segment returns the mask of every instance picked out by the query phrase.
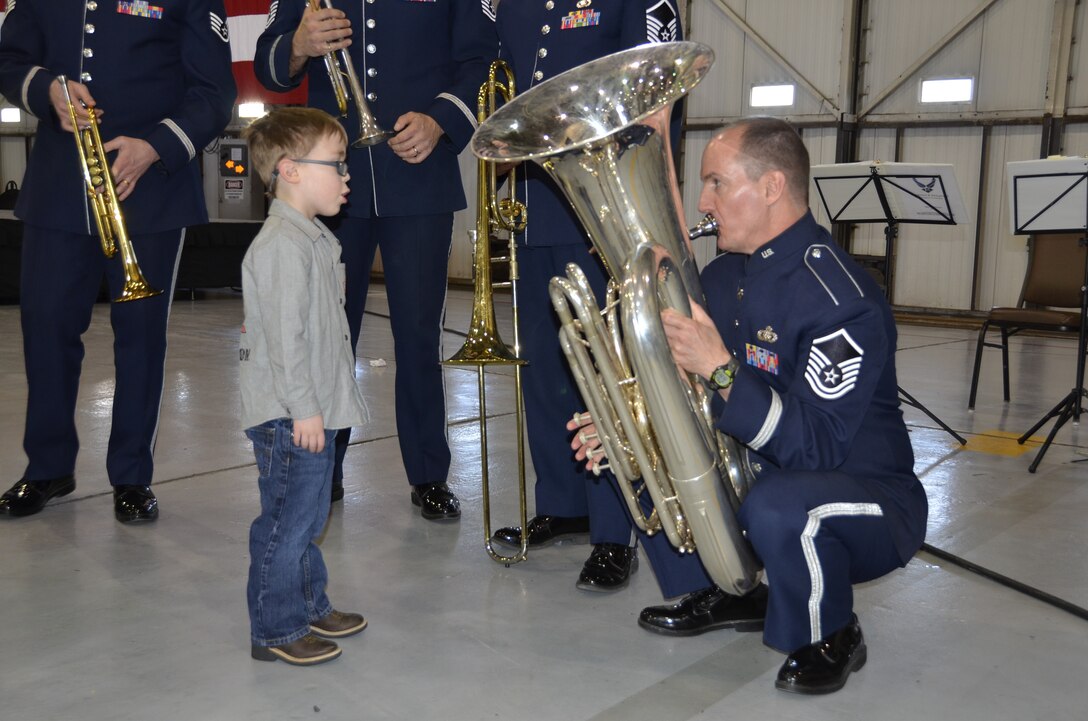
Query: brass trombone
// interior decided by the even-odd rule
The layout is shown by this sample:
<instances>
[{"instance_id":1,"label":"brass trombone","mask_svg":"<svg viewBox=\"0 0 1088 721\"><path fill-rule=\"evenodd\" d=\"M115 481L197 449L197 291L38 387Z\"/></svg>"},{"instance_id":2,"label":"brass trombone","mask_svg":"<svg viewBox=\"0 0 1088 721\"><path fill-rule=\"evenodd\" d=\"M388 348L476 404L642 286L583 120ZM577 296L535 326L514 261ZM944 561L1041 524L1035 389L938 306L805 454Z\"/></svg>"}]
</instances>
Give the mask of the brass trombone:
<instances>
[{"instance_id":1,"label":"brass trombone","mask_svg":"<svg viewBox=\"0 0 1088 721\"><path fill-rule=\"evenodd\" d=\"M341 117L347 117L349 108L349 99L354 98L359 118L359 137L352 143L353 147L364 147L376 145L390 138L394 133L381 128L367 105L363 91L347 48L341 48L337 51L329 51L323 57ZM316 12L323 8L333 9L331 0L308 0L311 10Z\"/></svg>"},{"instance_id":2,"label":"brass trombone","mask_svg":"<svg viewBox=\"0 0 1088 721\"><path fill-rule=\"evenodd\" d=\"M56 78L64 91L87 192L93 206L96 224L104 255L112 259L120 247L124 276L124 284L119 296L113 302L126 302L160 295L163 291L152 288L142 274L128 233L98 128L99 122L93 108L89 109L87 128L80 129L75 106L70 95L65 74Z\"/></svg>"},{"instance_id":3,"label":"brass trombone","mask_svg":"<svg viewBox=\"0 0 1088 721\"><path fill-rule=\"evenodd\" d=\"M489 365L513 365L515 378L515 405L518 466L519 507L522 530L527 527L527 511L524 456L523 405L521 370L527 362L519 357L517 286L518 275L515 234L524 230L526 223L526 207L516 199L516 174L511 168L508 178L508 196L500 200L497 193L496 163L478 160L476 226L470 233L474 243L474 297L470 326L463 346L455 355L443 362L444 366L475 365L478 371L478 389L480 409L482 508L486 550L493 560L508 565L525 560L527 553L528 533L522 533L520 550L511 556L504 556L495 551L491 538L491 531L486 410L485 367ZM495 60L490 66L487 81L481 86L477 98L478 119L481 123L495 111L498 98L508 103L516 93L514 76L505 61ZM514 341L513 350L504 343L498 333L493 300L494 289L511 288ZM508 255L492 257L490 245L492 230L509 233ZM492 282L491 264L502 262L509 263L509 282Z\"/></svg>"}]
</instances>

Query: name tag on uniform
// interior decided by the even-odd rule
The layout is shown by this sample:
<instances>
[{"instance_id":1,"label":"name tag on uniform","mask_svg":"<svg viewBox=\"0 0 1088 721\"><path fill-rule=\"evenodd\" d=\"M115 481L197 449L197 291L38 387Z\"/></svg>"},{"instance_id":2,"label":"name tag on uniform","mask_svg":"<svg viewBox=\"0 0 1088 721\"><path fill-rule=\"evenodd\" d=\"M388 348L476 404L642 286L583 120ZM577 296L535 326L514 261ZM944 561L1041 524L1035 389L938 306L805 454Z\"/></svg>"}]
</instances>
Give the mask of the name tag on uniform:
<instances>
[{"instance_id":1,"label":"name tag on uniform","mask_svg":"<svg viewBox=\"0 0 1088 721\"><path fill-rule=\"evenodd\" d=\"M601 12L590 9L573 11L562 18L561 25L561 29L565 30L599 25Z\"/></svg>"},{"instance_id":2,"label":"name tag on uniform","mask_svg":"<svg viewBox=\"0 0 1088 721\"><path fill-rule=\"evenodd\" d=\"M150 4L147 0L134 0L132 1L119 1L117 5L117 13L162 20L163 14L163 7Z\"/></svg>"}]
</instances>

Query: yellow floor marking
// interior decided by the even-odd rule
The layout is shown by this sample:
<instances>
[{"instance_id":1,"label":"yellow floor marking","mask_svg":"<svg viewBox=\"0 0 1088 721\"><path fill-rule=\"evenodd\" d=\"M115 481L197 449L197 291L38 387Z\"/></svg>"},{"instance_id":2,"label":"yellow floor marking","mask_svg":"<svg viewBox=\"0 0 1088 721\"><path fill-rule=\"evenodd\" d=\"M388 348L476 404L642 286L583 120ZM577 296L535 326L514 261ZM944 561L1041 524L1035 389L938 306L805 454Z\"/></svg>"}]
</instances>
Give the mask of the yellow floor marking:
<instances>
[{"instance_id":1,"label":"yellow floor marking","mask_svg":"<svg viewBox=\"0 0 1088 721\"><path fill-rule=\"evenodd\" d=\"M965 450L1008 457L1017 457L1035 449L1044 442L1045 437L1031 436L1021 445L1016 440L1023 434L996 430L986 430L979 434L971 435L963 449Z\"/></svg>"}]
</instances>

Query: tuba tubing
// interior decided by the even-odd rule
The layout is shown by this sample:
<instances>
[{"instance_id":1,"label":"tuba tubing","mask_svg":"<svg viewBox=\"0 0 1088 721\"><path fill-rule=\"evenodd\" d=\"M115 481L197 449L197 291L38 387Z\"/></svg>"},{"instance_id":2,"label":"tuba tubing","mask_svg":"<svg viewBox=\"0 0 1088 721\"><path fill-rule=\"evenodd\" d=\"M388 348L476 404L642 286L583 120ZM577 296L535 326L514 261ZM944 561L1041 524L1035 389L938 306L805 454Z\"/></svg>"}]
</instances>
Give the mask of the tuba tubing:
<instances>
[{"instance_id":1,"label":"tuba tubing","mask_svg":"<svg viewBox=\"0 0 1088 721\"><path fill-rule=\"evenodd\" d=\"M754 587L760 568L736 520L736 509L740 507L734 486L720 472L719 450L716 438L707 439L707 430L714 428L702 414L702 400L708 392L701 380L682 377L673 361L660 319L661 312L666 306L691 317L691 309L687 293L671 259L660 245L642 244L637 248L628 264L623 290L622 318L625 343L648 407L654 409L654 416L667 418L669 423L655 427L664 461L675 493L708 574L721 587L734 593L745 593ZM734 439L724 437L727 443L737 444Z\"/></svg>"},{"instance_id":2,"label":"tuba tubing","mask_svg":"<svg viewBox=\"0 0 1088 721\"><path fill-rule=\"evenodd\" d=\"M631 399L623 394L632 382L628 375L622 383L617 371L620 363L608 338L610 332L597 309L595 300L582 271L576 264L567 266L567 277L553 277L550 286L551 297L561 321L560 342L582 396L598 428L599 436L633 521L639 529L651 535L663 530L673 546L685 553L693 550L681 524L676 523L679 512L668 479L654 455L653 444L646 441L647 425L644 418L637 420L630 406ZM641 487L650 497L652 509L647 515L640 504L641 492L634 487L641 475L643 483ZM663 524L662 515L673 521ZM578 319L576 323L571 313L572 307Z\"/></svg>"},{"instance_id":3,"label":"tuba tubing","mask_svg":"<svg viewBox=\"0 0 1088 721\"><path fill-rule=\"evenodd\" d=\"M612 450L630 451L644 487L635 490L625 471L617 476L628 500L646 490L669 539L681 552L696 547L709 576L728 593L744 594L758 583L759 566L733 513L749 481L728 475L744 467L736 462L738 443L719 434L710 421L707 389L678 373L659 322L660 301L690 314L687 296L704 303L698 271L680 209L682 205L669 142L669 119L673 104L705 76L713 61L713 50L697 42L646 45L600 58L542 83L502 108L477 130L471 145L479 157L502 161L535 160L562 189L620 291L619 303L622 329L622 352L611 354L581 311L564 326L570 345L577 346L583 332L593 358L580 364L585 381L599 374L585 372L586 365L598 369L604 393L590 381L581 389L589 404L605 409L603 443L608 435ZM645 413L648 429L636 433L606 418L609 403L620 419ZM647 264L659 257L664 260L651 270Z\"/></svg>"}]
</instances>

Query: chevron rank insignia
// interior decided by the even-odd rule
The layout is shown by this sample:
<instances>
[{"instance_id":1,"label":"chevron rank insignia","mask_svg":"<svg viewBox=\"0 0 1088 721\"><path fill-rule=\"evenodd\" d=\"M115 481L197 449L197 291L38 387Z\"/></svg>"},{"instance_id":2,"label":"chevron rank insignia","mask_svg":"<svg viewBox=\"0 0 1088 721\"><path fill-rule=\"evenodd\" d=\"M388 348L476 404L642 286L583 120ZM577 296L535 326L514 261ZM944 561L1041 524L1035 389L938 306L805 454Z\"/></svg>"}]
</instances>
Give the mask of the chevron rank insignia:
<instances>
[{"instance_id":1,"label":"chevron rank insignia","mask_svg":"<svg viewBox=\"0 0 1088 721\"><path fill-rule=\"evenodd\" d=\"M855 386L864 353L863 349L856 343L845 329L841 329L831 334L814 340L810 350L805 376L813 392L819 397L826 400L836 400L850 392Z\"/></svg>"},{"instance_id":2,"label":"chevron rank insignia","mask_svg":"<svg viewBox=\"0 0 1088 721\"><path fill-rule=\"evenodd\" d=\"M661 0L646 11L647 29L647 42L655 43L662 42L669 42L677 40L679 19L677 13L670 0Z\"/></svg>"}]
</instances>

